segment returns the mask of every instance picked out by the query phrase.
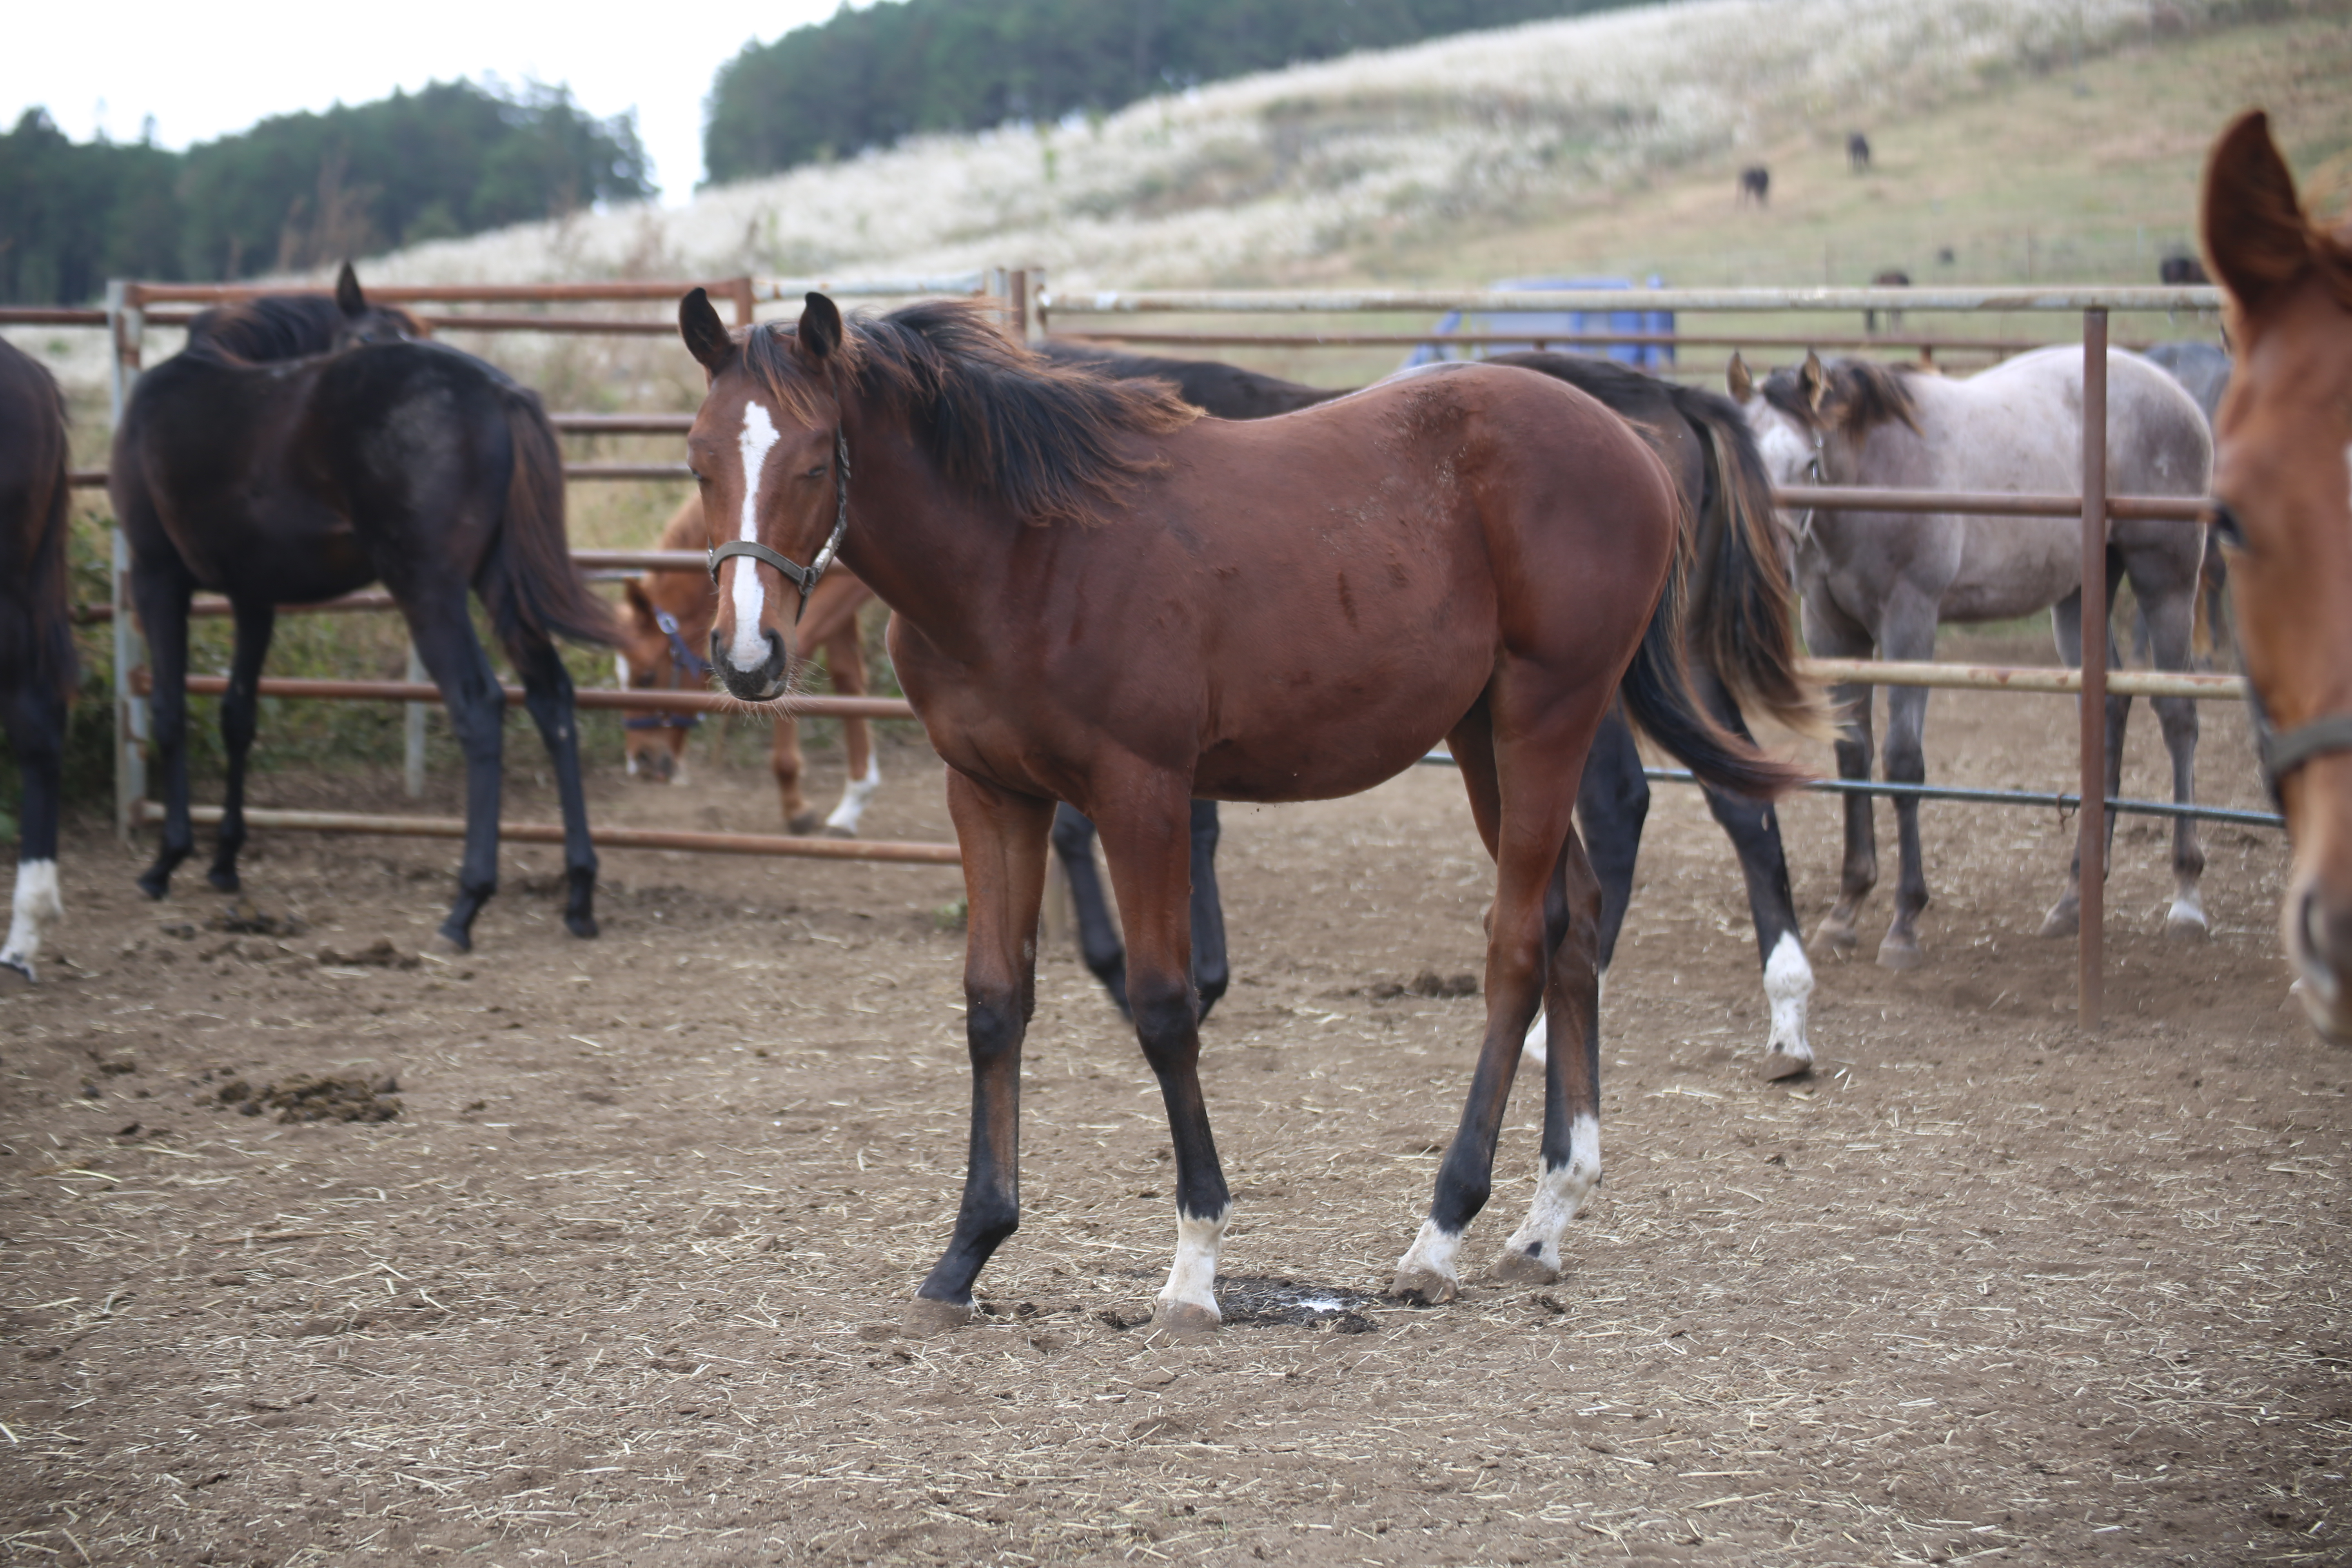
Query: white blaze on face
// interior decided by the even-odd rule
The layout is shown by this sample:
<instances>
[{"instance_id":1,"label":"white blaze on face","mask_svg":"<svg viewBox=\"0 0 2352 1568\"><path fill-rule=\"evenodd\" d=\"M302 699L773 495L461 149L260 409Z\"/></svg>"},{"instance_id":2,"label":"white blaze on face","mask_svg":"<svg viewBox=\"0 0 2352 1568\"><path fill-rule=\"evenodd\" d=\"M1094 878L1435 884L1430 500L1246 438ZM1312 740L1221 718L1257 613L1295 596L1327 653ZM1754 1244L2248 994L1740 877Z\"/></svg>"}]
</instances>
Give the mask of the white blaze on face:
<instances>
[{"instance_id":1,"label":"white blaze on face","mask_svg":"<svg viewBox=\"0 0 2352 1568\"><path fill-rule=\"evenodd\" d=\"M768 646L761 626L763 610L763 591L756 565L749 557L736 556L730 563L732 569L731 600L735 621L729 658L738 669L748 671L761 668L768 657ZM765 462L780 435L763 405L747 401L739 442L744 485L738 536L741 542L758 542L758 502Z\"/></svg>"}]
</instances>

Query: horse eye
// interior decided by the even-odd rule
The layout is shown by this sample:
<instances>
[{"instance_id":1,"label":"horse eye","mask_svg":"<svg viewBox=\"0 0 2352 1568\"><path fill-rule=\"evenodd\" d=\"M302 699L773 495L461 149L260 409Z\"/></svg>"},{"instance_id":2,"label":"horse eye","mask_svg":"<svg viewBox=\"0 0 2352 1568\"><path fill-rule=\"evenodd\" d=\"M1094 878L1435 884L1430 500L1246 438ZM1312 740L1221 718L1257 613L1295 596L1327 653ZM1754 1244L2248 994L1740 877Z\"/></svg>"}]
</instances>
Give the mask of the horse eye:
<instances>
[{"instance_id":1,"label":"horse eye","mask_svg":"<svg viewBox=\"0 0 2352 1568\"><path fill-rule=\"evenodd\" d=\"M2228 506L2216 506L2210 525L2214 537L2223 543L2236 549L2245 549L2246 541L2241 525L2233 511Z\"/></svg>"},{"instance_id":2,"label":"horse eye","mask_svg":"<svg viewBox=\"0 0 2352 1568\"><path fill-rule=\"evenodd\" d=\"M814 479L823 477L827 470L827 465L820 464L806 471L805 477Z\"/></svg>"}]
</instances>

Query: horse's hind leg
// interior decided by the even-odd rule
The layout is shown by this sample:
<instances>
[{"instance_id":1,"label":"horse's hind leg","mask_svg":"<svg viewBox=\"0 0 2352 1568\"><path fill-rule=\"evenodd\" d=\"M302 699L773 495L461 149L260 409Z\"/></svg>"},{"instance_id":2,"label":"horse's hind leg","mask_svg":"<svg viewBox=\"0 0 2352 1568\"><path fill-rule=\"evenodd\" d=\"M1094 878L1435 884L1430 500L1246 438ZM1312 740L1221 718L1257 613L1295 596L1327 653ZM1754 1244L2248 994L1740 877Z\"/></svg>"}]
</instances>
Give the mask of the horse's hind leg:
<instances>
[{"instance_id":1,"label":"horse's hind leg","mask_svg":"<svg viewBox=\"0 0 2352 1568\"><path fill-rule=\"evenodd\" d=\"M1795 1077L1811 1069L1814 1058L1806 1033L1809 1003L1815 978L1803 950L1776 811L1772 805L1706 788L1703 791L1710 811L1732 842L1743 870L1760 959L1771 1023L1760 1075L1768 1081ZM1694 671L1711 712L1733 733L1752 743L1753 736L1728 693L1710 675Z\"/></svg>"},{"instance_id":2,"label":"horse's hind leg","mask_svg":"<svg viewBox=\"0 0 2352 1568\"><path fill-rule=\"evenodd\" d=\"M187 616L193 584L175 559L167 563L134 564L131 583L148 644L151 672L150 724L164 798L164 813L155 860L138 879L138 886L151 900L165 898L173 871L194 850L186 752Z\"/></svg>"},{"instance_id":3,"label":"horse's hind leg","mask_svg":"<svg viewBox=\"0 0 2352 1568\"><path fill-rule=\"evenodd\" d=\"M1092 821L1065 802L1057 806L1051 828L1052 843L1067 874L1082 961L1105 987L1122 1017L1131 1017L1127 995L1125 951L1111 918L1093 852L1097 834Z\"/></svg>"},{"instance_id":4,"label":"horse's hind leg","mask_svg":"<svg viewBox=\"0 0 2352 1568\"><path fill-rule=\"evenodd\" d=\"M543 640L525 641L518 650L527 707L539 730L553 766L564 830L564 853L567 884L566 928L575 936L591 939L599 933L593 905L599 861L591 842L585 804L572 682L553 643Z\"/></svg>"},{"instance_id":5,"label":"horse's hind leg","mask_svg":"<svg viewBox=\"0 0 2352 1568\"><path fill-rule=\"evenodd\" d=\"M1545 896L1543 931L1548 952L1545 972L1545 1014L1557 1036L1558 1048L1547 1050L1542 1169L1528 1215L1507 1242L1491 1270L1496 1279L1545 1284L1559 1279L1565 1230L1601 1176L1599 1129L1599 963L1597 929L1602 902L1599 884L1580 838L1571 831L1563 843Z\"/></svg>"},{"instance_id":6,"label":"horse's hind leg","mask_svg":"<svg viewBox=\"0 0 2352 1568\"><path fill-rule=\"evenodd\" d=\"M225 796L214 864L207 877L211 886L222 891L236 891L240 885L236 863L247 836L244 814L245 782L249 753L257 729L257 684L274 628L275 605L239 602L233 606L236 619L235 647L227 690L222 702L221 721L227 763Z\"/></svg>"},{"instance_id":7,"label":"horse's hind leg","mask_svg":"<svg viewBox=\"0 0 2352 1568\"><path fill-rule=\"evenodd\" d=\"M1492 728L1484 704L1458 725L1453 741L1481 834L1497 852L1496 894L1490 913L1486 981L1486 1026L1462 1119L1441 1166L1428 1217L1398 1265L1391 1294L1428 1304L1452 1299L1459 1289L1455 1263L1463 1234L1490 1195L1496 1142L1526 1030L1546 998L1548 967L1565 944L1560 983L1549 987L1568 1012L1553 1023L1547 1079L1574 1091L1553 1118L1557 1096L1548 1096L1546 1173L1538 1192L1571 1213L1598 1175L1596 1079L1587 1093L1581 1085L1584 1053L1561 1049L1569 1027L1585 1029L1591 1052L1597 1053L1598 887L1580 847L1569 853L1575 784L1611 694L1555 693L1551 710ZM1591 1161L1580 1163L1570 1145L1578 1117L1591 1116ZM1493 737L1497 727L1517 738L1499 745ZM1559 1142L1549 1136L1557 1119Z\"/></svg>"},{"instance_id":8,"label":"horse's hind leg","mask_svg":"<svg viewBox=\"0 0 2352 1568\"><path fill-rule=\"evenodd\" d=\"M473 628L462 584L437 584L432 589L414 589L401 595L415 647L441 692L466 764L466 832L457 897L437 934L457 952L470 951L470 926L496 889L504 697L495 671Z\"/></svg>"},{"instance_id":9,"label":"horse's hind leg","mask_svg":"<svg viewBox=\"0 0 2352 1568\"><path fill-rule=\"evenodd\" d=\"M1215 855L1221 834L1216 802L1196 799L1191 803L1190 853L1191 891L1192 968L1202 1022L1228 988L1230 974L1220 893L1215 873Z\"/></svg>"},{"instance_id":10,"label":"horse's hind leg","mask_svg":"<svg viewBox=\"0 0 2352 1568\"><path fill-rule=\"evenodd\" d=\"M1843 848L1839 895L1832 910L1816 929L1816 940L1834 952L1847 953L1858 947L1857 919L1877 879L1873 797L1865 794L1847 794L1843 798ZM1841 684L1831 687L1830 697L1839 727L1833 751L1841 780L1868 783L1873 755L1873 688L1863 684ZM1803 603L1804 637L1809 652L1817 658L1865 658L1873 647L1869 635L1817 603L1817 595L1808 595Z\"/></svg>"},{"instance_id":11,"label":"horse's hind leg","mask_svg":"<svg viewBox=\"0 0 2352 1568\"><path fill-rule=\"evenodd\" d=\"M967 1173L952 1240L905 1313L909 1331L927 1334L961 1324L971 1317L972 1284L995 1248L1017 1228L1020 1065L1023 1041L1034 1002L1034 936L1043 891L1052 804L1001 790L950 769L947 780L948 801L962 852L969 910L965 977L967 1040L974 1081Z\"/></svg>"},{"instance_id":12,"label":"horse's hind leg","mask_svg":"<svg viewBox=\"0 0 2352 1568\"><path fill-rule=\"evenodd\" d=\"M803 760L795 720L781 712L773 721L770 766L779 790L781 805L788 834L801 837L815 833L823 818L809 804L803 790Z\"/></svg>"},{"instance_id":13,"label":"horse's hind leg","mask_svg":"<svg viewBox=\"0 0 2352 1568\"><path fill-rule=\"evenodd\" d=\"M1924 962L1917 939L1917 920L1930 901L1919 827L1920 801L1915 796L1896 796L1894 803L1897 829L1899 866L1895 915L1876 953L1880 966L1904 972ZM1929 691L1925 688L1897 687L1889 689L1884 768L1886 782L1917 785L1925 784L1924 728ZM1883 656L1888 660L1927 660L1933 658L1937 624L1934 605L1907 597L1890 605L1877 640Z\"/></svg>"},{"instance_id":14,"label":"horse's hind leg","mask_svg":"<svg viewBox=\"0 0 2352 1568\"><path fill-rule=\"evenodd\" d=\"M2078 835L2072 856L2066 882L2057 900L2047 912L2038 935L2051 940L2074 936L2079 931L2082 862ZM2106 699L2105 790L2112 797L2118 789L2131 700L2127 697L2111 694ZM2070 668L2081 668L2084 629L2080 592L2053 606L2053 637L2063 661ZM2103 867L2111 866L2116 814L2105 815L2106 836L2103 850ZM2110 669L2120 666L2119 651L2111 632L2106 638ZM2119 570L2110 565L2108 593L2111 604Z\"/></svg>"},{"instance_id":15,"label":"horse's hind leg","mask_svg":"<svg viewBox=\"0 0 2352 1568\"><path fill-rule=\"evenodd\" d=\"M28 982L36 979L35 963L47 929L62 918L57 862L67 703L64 692L52 684L26 683L13 693L4 710L6 738L19 766L22 785L18 847L10 921L5 942L0 944L0 969L14 972Z\"/></svg>"},{"instance_id":16,"label":"horse's hind leg","mask_svg":"<svg viewBox=\"0 0 2352 1568\"><path fill-rule=\"evenodd\" d=\"M2138 556L2128 562L2149 632L2155 663L2159 669L2188 670L2195 659L2196 620L2202 577L2201 568L2176 578L2158 563ZM2201 906L2200 885L2205 859L2194 818L2182 816L2174 821L2173 852L2176 894L2165 921L2168 935L2198 939L2210 934L2210 923ZM2196 700L2185 698L2151 698L2172 766L2173 799L2180 805L2193 805L2196 799L2194 767L2200 726ZM2120 741L2113 748L2116 780L2110 793L2120 791Z\"/></svg>"},{"instance_id":17,"label":"horse's hind leg","mask_svg":"<svg viewBox=\"0 0 2352 1568\"><path fill-rule=\"evenodd\" d=\"M1588 858L1601 887L1597 956L1601 988L1627 912L1651 793L1634 737L1619 704L1612 702L1600 727L1580 783L1577 810ZM1528 1064L1542 1068L1549 1058L1549 1015L1539 1010L1524 1037L1523 1049Z\"/></svg>"},{"instance_id":18,"label":"horse's hind leg","mask_svg":"<svg viewBox=\"0 0 2352 1568\"><path fill-rule=\"evenodd\" d=\"M824 821L824 831L830 837L856 838L864 812L881 782L868 720L847 717L842 726L847 776L841 800ZM866 664L854 616L826 645L828 671L835 692L844 696L864 696L867 690Z\"/></svg>"}]
</instances>

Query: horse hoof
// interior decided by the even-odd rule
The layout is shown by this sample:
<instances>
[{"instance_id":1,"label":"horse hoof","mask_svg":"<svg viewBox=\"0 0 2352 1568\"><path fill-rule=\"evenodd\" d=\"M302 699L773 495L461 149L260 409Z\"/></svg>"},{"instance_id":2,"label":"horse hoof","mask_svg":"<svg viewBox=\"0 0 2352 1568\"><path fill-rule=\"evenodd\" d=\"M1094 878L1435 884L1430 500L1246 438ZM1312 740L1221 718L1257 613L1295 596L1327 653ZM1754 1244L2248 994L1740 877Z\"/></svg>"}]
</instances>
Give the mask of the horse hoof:
<instances>
[{"instance_id":1,"label":"horse hoof","mask_svg":"<svg viewBox=\"0 0 2352 1568\"><path fill-rule=\"evenodd\" d=\"M902 1311L900 1320L902 1331L913 1338L931 1337L961 1328L971 1321L975 1310L970 1302L955 1303L919 1297L908 1304Z\"/></svg>"},{"instance_id":2,"label":"horse hoof","mask_svg":"<svg viewBox=\"0 0 2352 1568\"><path fill-rule=\"evenodd\" d=\"M37 984L37 977L29 961L20 961L14 958L0 957L0 990L14 990Z\"/></svg>"},{"instance_id":3,"label":"horse hoof","mask_svg":"<svg viewBox=\"0 0 2352 1568\"><path fill-rule=\"evenodd\" d=\"M1425 1268L1417 1268L1399 1271L1387 1292L1390 1298L1410 1305L1434 1306L1454 1300L1458 1295L1458 1281Z\"/></svg>"},{"instance_id":4,"label":"horse hoof","mask_svg":"<svg viewBox=\"0 0 2352 1568\"><path fill-rule=\"evenodd\" d=\"M1810 1057L1799 1057L1778 1049L1768 1052L1759 1067L1759 1075L1762 1081L1777 1082L1806 1075L1813 1069L1814 1062ZM1916 963L1916 949L1912 962Z\"/></svg>"},{"instance_id":5,"label":"horse hoof","mask_svg":"<svg viewBox=\"0 0 2352 1568\"><path fill-rule=\"evenodd\" d=\"M1213 1336L1221 1325L1221 1315L1213 1309L1189 1302L1156 1301L1149 1328L1151 1334L1177 1340L1199 1340Z\"/></svg>"},{"instance_id":6,"label":"horse hoof","mask_svg":"<svg viewBox=\"0 0 2352 1568\"><path fill-rule=\"evenodd\" d=\"M804 837L813 835L822 824L824 818L814 809L788 816L786 824L789 836Z\"/></svg>"},{"instance_id":7,"label":"horse hoof","mask_svg":"<svg viewBox=\"0 0 2352 1568\"><path fill-rule=\"evenodd\" d=\"M2074 900L2063 900L2049 910L2038 934L2044 939L2059 939L2075 936L2079 932L2080 921L2079 907Z\"/></svg>"},{"instance_id":8,"label":"horse hoof","mask_svg":"<svg viewBox=\"0 0 2352 1568\"><path fill-rule=\"evenodd\" d=\"M470 933L445 925L436 931L432 945L444 955L462 955L471 952Z\"/></svg>"},{"instance_id":9,"label":"horse hoof","mask_svg":"<svg viewBox=\"0 0 2352 1568\"><path fill-rule=\"evenodd\" d=\"M1859 939L1852 924L1831 918L1823 921L1816 929L1815 942L1817 946L1831 952L1843 954L1853 952L1858 946Z\"/></svg>"},{"instance_id":10,"label":"horse hoof","mask_svg":"<svg viewBox=\"0 0 2352 1568\"><path fill-rule=\"evenodd\" d=\"M162 901L169 893L169 874L150 872L138 877L136 883L139 890L152 901Z\"/></svg>"},{"instance_id":11,"label":"horse hoof","mask_svg":"<svg viewBox=\"0 0 2352 1568\"><path fill-rule=\"evenodd\" d=\"M830 838L845 840L851 840L856 837L856 830L848 827L828 824L822 829L822 836Z\"/></svg>"},{"instance_id":12,"label":"horse hoof","mask_svg":"<svg viewBox=\"0 0 2352 1568\"><path fill-rule=\"evenodd\" d=\"M599 925L593 914L566 914L565 922L567 930L577 938L593 939L599 935Z\"/></svg>"},{"instance_id":13,"label":"horse hoof","mask_svg":"<svg viewBox=\"0 0 2352 1568\"><path fill-rule=\"evenodd\" d=\"M2168 914L2165 930L2168 937L2188 940L2203 940L2210 936L2210 922L2201 909L2184 900L2176 900Z\"/></svg>"},{"instance_id":14,"label":"horse hoof","mask_svg":"<svg viewBox=\"0 0 2352 1568\"><path fill-rule=\"evenodd\" d=\"M240 890L240 879L234 869L215 868L207 873L207 880L210 887L218 891L234 893Z\"/></svg>"},{"instance_id":15,"label":"horse hoof","mask_svg":"<svg viewBox=\"0 0 2352 1568\"><path fill-rule=\"evenodd\" d=\"M1560 1271L1544 1263L1539 1257L1517 1248L1507 1248L1495 1261L1489 1270L1490 1279L1504 1285L1549 1285L1558 1283L1563 1278Z\"/></svg>"},{"instance_id":16,"label":"horse hoof","mask_svg":"<svg viewBox=\"0 0 2352 1568\"><path fill-rule=\"evenodd\" d=\"M1896 972L1905 972L1918 968L1925 961L1916 939L1891 933L1880 944L1876 961L1881 967Z\"/></svg>"}]
</instances>

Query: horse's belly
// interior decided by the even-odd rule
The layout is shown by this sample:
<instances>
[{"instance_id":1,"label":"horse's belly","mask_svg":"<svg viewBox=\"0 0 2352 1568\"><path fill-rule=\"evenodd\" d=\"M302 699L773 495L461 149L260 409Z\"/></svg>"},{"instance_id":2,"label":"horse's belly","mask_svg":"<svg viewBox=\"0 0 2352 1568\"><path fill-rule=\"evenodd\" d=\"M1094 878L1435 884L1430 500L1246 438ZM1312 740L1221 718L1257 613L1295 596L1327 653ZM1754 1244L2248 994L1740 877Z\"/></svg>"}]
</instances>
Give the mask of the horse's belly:
<instances>
[{"instance_id":1,"label":"horse's belly","mask_svg":"<svg viewBox=\"0 0 2352 1568\"><path fill-rule=\"evenodd\" d=\"M1284 683L1279 668L1265 672L1273 679L1244 698L1229 690L1214 731L1195 768L1194 794L1200 797L1265 802L1334 798L1367 790L1413 765L1472 708L1492 676L1491 658L1433 656L1432 660L1360 675L1299 674L1294 683Z\"/></svg>"},{"instance_id":2,"label":"horse's belly","mask_svg":"<svg viewBox=\"0 0 2352 1568\"><path fill-rule=\"evenodd\" d=\"M2080 534L2073 525L2054 525L2040 520L1972 520L1959 568L1938 606L1940 620L1969 622L2016 618L2038 614L2074 593L2080 584Z\"/></svg>"}]
</instances>

